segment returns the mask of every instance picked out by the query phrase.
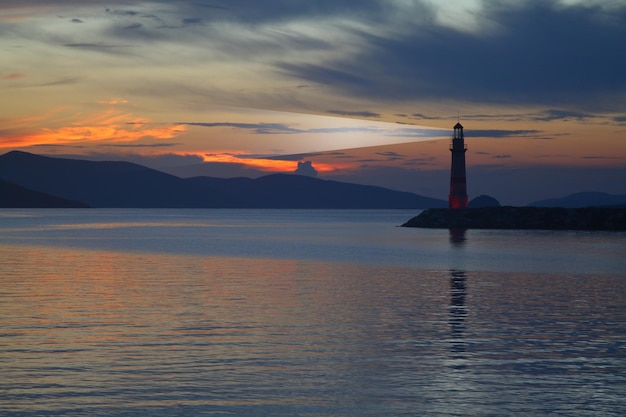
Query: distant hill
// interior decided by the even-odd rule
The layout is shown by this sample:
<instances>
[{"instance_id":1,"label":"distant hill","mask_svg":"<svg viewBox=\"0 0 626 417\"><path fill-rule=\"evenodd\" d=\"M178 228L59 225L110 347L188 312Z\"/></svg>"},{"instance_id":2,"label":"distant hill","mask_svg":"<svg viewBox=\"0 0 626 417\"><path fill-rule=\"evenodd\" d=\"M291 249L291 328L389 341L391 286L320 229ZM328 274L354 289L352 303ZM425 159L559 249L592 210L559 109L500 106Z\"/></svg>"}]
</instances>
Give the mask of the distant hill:
<instances>
[{"instance_id":1,"label":"distant hill","mask_svg":"<svg viewBox=\"0 0 626 417\"><path fill-rule=\"evenodd\" d=\"M227 198L214 191L194 185L183 179L135 164L127 162L99 161L91 161L46 157L23 152L13 151L0 157L0 178L36 191L46 193L67 199L81 201L93 207L130 207L137 208L160 207L180 208L187 207L223 207L229 205Z\"/></svg>"},{"instance_id":2,"label":"distant hill","mask_svg":"<svg viewBox=\"0 0 626 417\"><path fill-rule=\"evenodd\" d=\"M30 190L24 187L7 182L0 179L0 208L84 208L89 207L82 203L61 198Z\"/></svg>"},{"instance_id":3,"label":"distant hill","mask_svg":"<svg viewBox=\"0 0 626 417\"><path fill-rule=\"evenodd\" d=\"M223 179L204 177L189 178L189 181L226 193L241 207L270 208L412 208L445 207L447 202L406 192L395 191L380 187L346 183L290 174L273 174L255 179L243 178Z\"/></svg>"},{"instance_id":4,"label":"distant hill","mask_svg":"<svg viewBox=\"0 0 626 417\"><path fill-rule=\"evenodd\" d=\"M598 206L602 206L606 207L611 206L626 206L626 195L617 195L599 192L581 192L558 198L536 201L527 206L544 207L556 207L577 208Z\"/></svg>"},{"instance_id":5,"label":"distant hill","mask_svg":"<svg viewBox=\"0 0 626 417\"><path fill-rule=\"evenodd\" d=\"M469 201L468 207L471 208L496 207L502 206L499 201L493 197L485 195L480 195Z\"/></svg>"},{"instance_id":6,"label":"distant hill","mask_svg":"<svg viewBox=\"0 0 626 417\"><path fill-rule=\"evenodd\" d=\"M128 162L92 161L46 157L17 151L0 156L0 179L40 192L71 200L80 201L92 207L149 208L356 208L415 208L446 207L445 201L378 187L344 183L288 174L274 174L255 179L245 178L224 179L220 178L200 177L185 179Z\"/></svg>"}]
</instances>

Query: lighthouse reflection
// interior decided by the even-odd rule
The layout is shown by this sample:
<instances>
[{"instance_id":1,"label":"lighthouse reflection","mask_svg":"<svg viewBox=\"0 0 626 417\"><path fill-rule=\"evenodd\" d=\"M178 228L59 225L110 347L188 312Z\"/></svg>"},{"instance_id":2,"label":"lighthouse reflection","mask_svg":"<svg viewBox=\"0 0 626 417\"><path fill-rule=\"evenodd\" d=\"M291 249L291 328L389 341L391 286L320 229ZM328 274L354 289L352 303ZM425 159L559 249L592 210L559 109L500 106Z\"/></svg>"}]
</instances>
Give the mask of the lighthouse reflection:
<instances>
[{"instance_id":1,"label":"lighthouse reflection","mask_svg":"<svg viewBox=\"0 0 626 417\"><path fill-rule=\"evenodd\" d=\"M466 279L467 279L465 271L459 270L450 270L450 293L449 316L449 320L451 335L450 341L451 345L451 350L456 358L464 358L464 353L466 350L466 344L464 339L466 326L465 321L467 314L466 302L467 290Z\"/></svg>"},{"instance_id":2,"label":"lighthouse reflection","mask_svg":"<svg viewBox=\"0 0 626 417\"><path fill-rule=\"evenodd\" d=\"M460 228L450 228L449 231L449 239L450 243L454 246L462 246L465 244L466 240L466 230L468 229Z\"/></svg>"}]
</instances>

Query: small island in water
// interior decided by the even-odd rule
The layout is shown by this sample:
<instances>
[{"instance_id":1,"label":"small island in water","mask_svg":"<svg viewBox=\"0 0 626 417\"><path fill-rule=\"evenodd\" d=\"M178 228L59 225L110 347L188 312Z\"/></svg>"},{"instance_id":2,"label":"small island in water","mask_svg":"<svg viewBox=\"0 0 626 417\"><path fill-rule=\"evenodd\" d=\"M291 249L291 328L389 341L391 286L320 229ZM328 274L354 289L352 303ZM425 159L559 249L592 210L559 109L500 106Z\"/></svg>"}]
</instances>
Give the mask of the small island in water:
<instances>
[{"instance_id":1,"label":"small island in water","mask_svg":"<svg viewBox=\"0 0 626 417\"><path fill-rule=\"evenodd\" d=\"M503 206L499 207L466 208L458 209L428 209L403 224L402 227L435 228L464 229L509 229L532 230L591 230L614 231L626 231L626 207L597 207L575 208L541 207L522 207Z\"/></svg>"}]
</instances>

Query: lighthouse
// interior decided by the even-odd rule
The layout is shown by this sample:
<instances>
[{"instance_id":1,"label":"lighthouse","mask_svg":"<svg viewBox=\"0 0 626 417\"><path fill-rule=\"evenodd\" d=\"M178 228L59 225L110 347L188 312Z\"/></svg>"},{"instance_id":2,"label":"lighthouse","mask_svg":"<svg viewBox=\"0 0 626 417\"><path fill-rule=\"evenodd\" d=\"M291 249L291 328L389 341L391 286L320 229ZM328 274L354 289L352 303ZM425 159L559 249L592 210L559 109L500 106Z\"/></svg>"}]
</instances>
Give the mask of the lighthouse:
<instances>
[{"instance_id":1,"label":"lighthouse","mask_svg":"<svg viewBox=\"0 0 626 417\"><path fill-rule=\"evenodd\" d=\"M451 155L451 172L450 183L449 208L453 209L468 208L468 199L466 185L465 153L467 148L464 142L463 126L458 122L454 127L454 133L450 147Z\"/></svg>"}]
</instances>

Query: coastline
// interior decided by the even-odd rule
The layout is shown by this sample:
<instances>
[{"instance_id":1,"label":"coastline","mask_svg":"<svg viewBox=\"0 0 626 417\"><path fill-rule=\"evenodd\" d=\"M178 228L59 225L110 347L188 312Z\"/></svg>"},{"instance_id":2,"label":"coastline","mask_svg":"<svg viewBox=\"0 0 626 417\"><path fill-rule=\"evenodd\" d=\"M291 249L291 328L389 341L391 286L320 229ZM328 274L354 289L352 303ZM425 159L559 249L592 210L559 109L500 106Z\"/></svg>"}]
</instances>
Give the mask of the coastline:
<instances>
[{"instance_id":1,"label":"coastline","mask_svg":"<svg viewBox=\"0 0 626 417\"><path fill-rule=\"evenodd\" d=\"M558 230L621 231L626 231L626 207L596 207L574 208L534 207L523 207L503 206L499 207L469 208L463 209L428 209L404 223L401 227L469 229Z\"/></svg>"}]
</instances>

